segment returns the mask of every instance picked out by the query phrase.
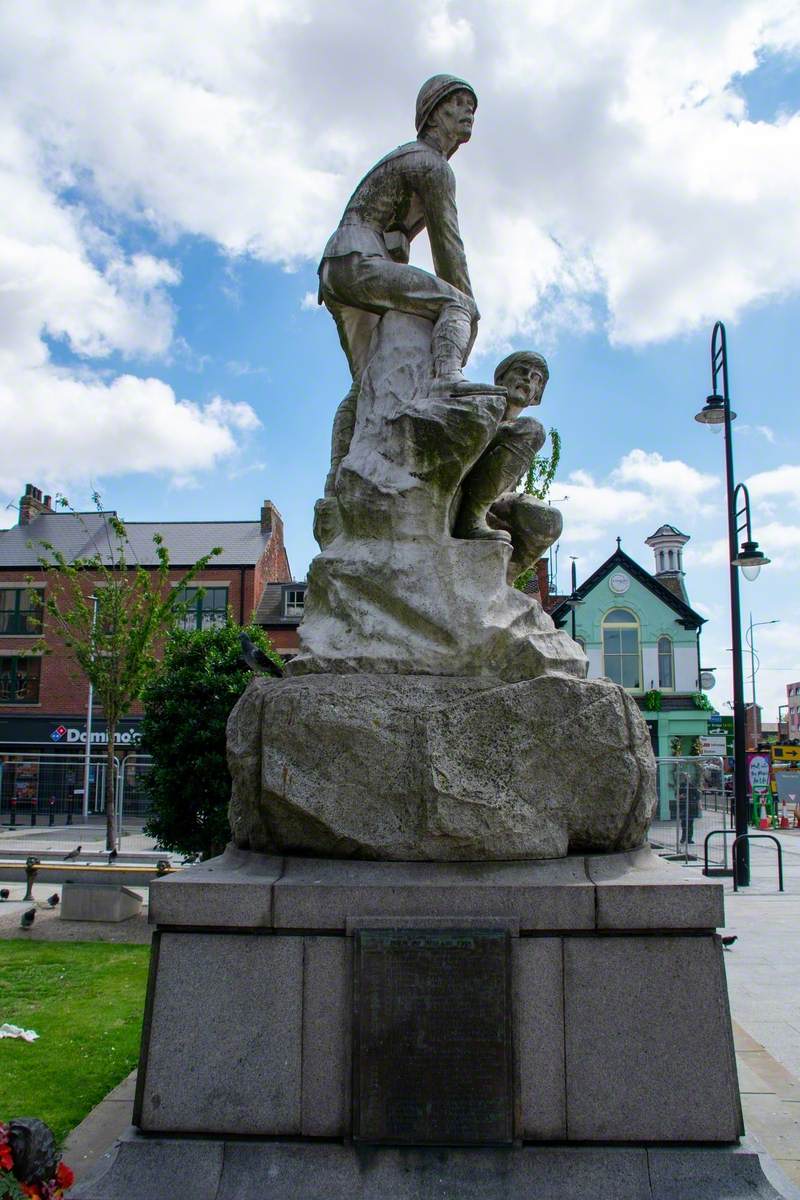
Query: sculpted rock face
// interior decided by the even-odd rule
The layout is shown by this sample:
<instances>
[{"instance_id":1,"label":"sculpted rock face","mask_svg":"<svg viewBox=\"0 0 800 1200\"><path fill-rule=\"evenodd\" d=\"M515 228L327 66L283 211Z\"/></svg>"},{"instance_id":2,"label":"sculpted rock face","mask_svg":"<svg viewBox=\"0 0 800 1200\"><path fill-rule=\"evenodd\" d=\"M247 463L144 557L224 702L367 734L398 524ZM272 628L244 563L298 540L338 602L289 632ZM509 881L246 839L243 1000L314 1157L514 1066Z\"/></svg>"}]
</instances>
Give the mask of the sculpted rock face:
<instances>
[{"instance_id":1,"label":"sculpted rock face","mask_svg":"<svg viewBox=\"0 0 800 1200\"><path fill-rule=\"evenodd\" d=\"M235 844L255 851L401 860L490 860L561 857L571 851L625 849L640 846L652 813L655 768L646 728L630 696L608 680L581 681L561 673L493 687L480 679L318 675L280 681L254 679L232 713L228 729L229 763L234 783L230 814Z\"/></svg>"},{"instance_id":2,"label":"sculpted rock face","mask_svg":"<svg viewBox=\"0 0 800 1200\"><path fill-rule=\"evenodd\" d=\"M361 382L358 415L349 450L338 470L336 496L318 504L316 525L324 550L311 564L299 656L289 664L289 674L316 672L388 672L483 677L512 682L555 670L585 677L586 661L578 646L553 624L536 600L508 586L511 542L492 537L465 539L450 535L462 480L493 438L506 407L505 397L496 393L432 397L428 393L431 375L431 322L402 313L388 313L373 334L372 355ZM546 535L560 530L559 515L534 501L532 508L554 514L538 520L536 548L550 544Z\"/></svg>"}]
</instances>

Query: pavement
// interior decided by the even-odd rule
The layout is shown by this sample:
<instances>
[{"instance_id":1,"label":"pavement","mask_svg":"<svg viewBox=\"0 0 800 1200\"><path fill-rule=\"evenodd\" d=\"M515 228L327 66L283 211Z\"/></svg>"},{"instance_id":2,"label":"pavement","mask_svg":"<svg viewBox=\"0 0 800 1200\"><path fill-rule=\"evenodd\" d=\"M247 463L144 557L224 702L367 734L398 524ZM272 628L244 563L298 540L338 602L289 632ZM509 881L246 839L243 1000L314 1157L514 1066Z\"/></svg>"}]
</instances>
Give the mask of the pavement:
<instances>
[{"instance_id":1,"label":"pavement","mask_svg":"<svg viewBox=\"0 0 800 1200\"><path fill-rule=\"evenodd\" d=\"M737 938L725 955L743 1110L747 1131L795 1185L800 1186L800 930L800 830L778 833L784 856L784 893L778 893L774 845L758 841L751 845L751 886L734 894L730 878L720 879L725 889L726 925L722 935ZM81 1179L131 1122L135 1071L109 1094L66 1139L63 1156ZM79 924L82 939L108 936L109 940L148 941L151 932L144 915L108 929L93 924L90 932L84 923L59 921L55 913L38 911L33 930L26 935L18 928L19 914L26 906L14 903L14 913L0 911L0 939L8 936L49 937L74 936L60 927ZM691 875L700 875L701 862L693 859L676 866Z\"/></svg>"}]
</instances>

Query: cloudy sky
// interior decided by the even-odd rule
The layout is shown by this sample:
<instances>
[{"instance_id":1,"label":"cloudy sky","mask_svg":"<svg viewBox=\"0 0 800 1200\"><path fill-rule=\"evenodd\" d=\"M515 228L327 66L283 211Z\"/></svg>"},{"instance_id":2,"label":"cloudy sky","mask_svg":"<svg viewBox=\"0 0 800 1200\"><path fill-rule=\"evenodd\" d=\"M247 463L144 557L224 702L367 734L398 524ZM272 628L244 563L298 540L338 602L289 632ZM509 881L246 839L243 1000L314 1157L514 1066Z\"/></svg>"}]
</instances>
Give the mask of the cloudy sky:
<instances>
[{"instance_id":1,"label":"cloudy sky","mask_svg":"<svg viewBox=\"0 0 800 1200\"><path fill-rule=\"evenodd\" d=\"M745 619L781 621L759 631L759 697L770 710L785 699L785 682L800 679L800 405L800 9L795 0L535 0L162 0L158 2L6 0L0 10L0 500L7 525L26 481L85 505L93 487L127 519L250 519L268 495L284 513L292 567L301 578L314 552L310 517L326 471L331 418L349 379L330 318L315 304L316 260L357 178L385 151L412 136L415 91L428 74L449 70L473 81L480 99L473 140L454 157L463 234L483 322L470 373L485 375L512 346L544 349L552 370L541 418L561 432L565 453L552 497L562 500L561 585L573 554L582 578L610 553L619 534L628 553L651 566L643 538L667 520L692 535L685 561L691 600L710 619L703 636L705 663L721 669L712 697L721 710L730 695L721 442L691 420L709 389L708 343L715 319L727 322L738 478L750 481L757 538L774 563L742 591Z\"/></svg>"}]
</instances>

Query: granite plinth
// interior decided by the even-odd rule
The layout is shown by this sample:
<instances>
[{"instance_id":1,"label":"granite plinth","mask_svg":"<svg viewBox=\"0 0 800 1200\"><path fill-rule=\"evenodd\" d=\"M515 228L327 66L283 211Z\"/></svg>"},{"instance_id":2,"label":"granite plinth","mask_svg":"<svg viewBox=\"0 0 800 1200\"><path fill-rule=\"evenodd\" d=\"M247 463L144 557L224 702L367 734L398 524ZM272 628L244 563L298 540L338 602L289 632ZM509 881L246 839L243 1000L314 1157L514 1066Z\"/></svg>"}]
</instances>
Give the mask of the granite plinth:
<instances>
[{"instance_id":1,"label":"granite plinth","mask_svg":"<svg viewBox=\"0 0 800 1200\"><path fill-rule=\"evenodd\" d=\"M688 881L680 869L649 852L510 863L411 863L269 858L231 848L221 857L153 884L149 913L157 926L135 1122L149 1133L347 1138L353 1136L353 936L359 929L503 929L511 939L511 1015L514 1070L514 1138L529 1141L735 1141L741 1126L719 940L713 931L722 920L721 885L707 880ZM687 1058L688 1030L703 1030L703 1051ZM658 1080L650 1080L646 1062L658 1063Z\"/></svg>"},{"instance_id":2,"label":"granite plinth","mask_svg":"<svg viewBox=\"0 0 800 1200\"><path fill-rule=\"evenodd\" d=\"M456 863L375 862L259 855L229 846L222 856L154 881L150 889L149 920L163 927L270 929L346 933L349 920L371 917L505 917L517 921L521 935L551 931L679 929L711 930L723 925L722 886L703 878L692 878L645 847L635 852L603 855L574 855L556 860Z\"/></svg>"},{"instance_id":3,"label":"granite plinth","mask_svg":"<svg viewBox=\"0 0 800 1200\"><path fill-rule=\"evenodd\" d=\"M180 1193L196 1200L387 1200L532 1200L690 1200L799 1200L800 1191L790 1185L779 1191L767 1180L756 1152L743 1148L525 1147L510 1149L382 1148L324 1143L256 1142L146 1138L131 1129L112 1150L95 1173L69 1193L74 1200L163 1200L180 1180Z\"/></svg>"}]
</instances>

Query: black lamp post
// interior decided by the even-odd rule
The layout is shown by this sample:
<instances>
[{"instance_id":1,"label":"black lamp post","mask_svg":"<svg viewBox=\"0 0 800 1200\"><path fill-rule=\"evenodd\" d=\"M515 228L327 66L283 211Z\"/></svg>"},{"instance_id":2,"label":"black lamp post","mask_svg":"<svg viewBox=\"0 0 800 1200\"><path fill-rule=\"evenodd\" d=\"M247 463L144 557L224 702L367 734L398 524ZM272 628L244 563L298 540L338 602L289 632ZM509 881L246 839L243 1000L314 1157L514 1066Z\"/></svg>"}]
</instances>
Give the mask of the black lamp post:
<instances>
[{"instance_id":1,"label":"black lamp post","mask_svg":"<svg viewBox=\"0 0 800 1200\"><path fill-rule=\"evenodd\" d=\"M725 446L731 613L733 686L735 831L737 839L748 832L749 819L747 793L745 716L740 601L738 567L749 581L756 578L762 566L770 562L759 549L752 536L749 495L745 485L734 483L732 435L732 421L736 416L730 405L725 327L720 321L714 325L711 344L712 393L694 419L713 428L723 425ZM750 882L750 861L748 840L739 842L733 867L737 886L747 886ZM746 536L740 550L737 538L743 530ZM721 395L718 386L720 375L722 384ZM737 508L741 496L743 503Z\"/></svg>"}]
</instances>

